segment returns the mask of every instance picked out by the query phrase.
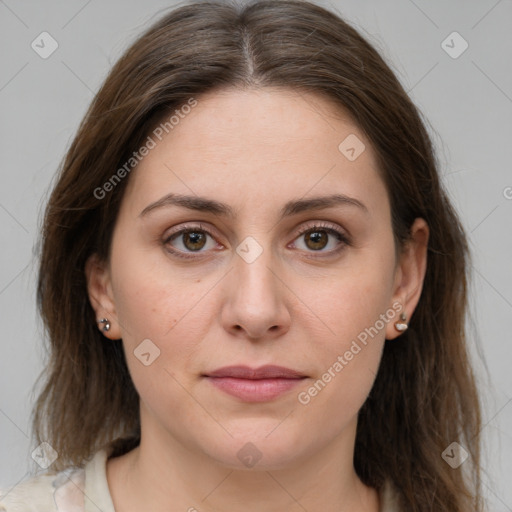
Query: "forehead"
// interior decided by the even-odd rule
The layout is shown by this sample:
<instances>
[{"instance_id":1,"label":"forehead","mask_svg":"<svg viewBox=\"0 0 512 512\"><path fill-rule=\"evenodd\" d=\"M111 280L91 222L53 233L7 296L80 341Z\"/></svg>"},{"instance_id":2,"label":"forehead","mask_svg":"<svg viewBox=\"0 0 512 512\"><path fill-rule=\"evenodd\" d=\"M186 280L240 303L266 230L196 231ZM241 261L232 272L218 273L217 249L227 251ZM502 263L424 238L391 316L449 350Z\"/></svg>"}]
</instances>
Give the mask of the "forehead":
<instances>
[{"instance_id":1,"label":"forehead","mask_svg":"<svg viewBox=\"0 0 512 512\"><path fill-rule=\"evenodd\" d=\"M315 93L302 93L286 88L242 89L226 89L208 93L197 98L197 105L179 119L174 115L176 124L169 132L174 136L165 138L170 145L199 150L203 153L208 153L217 159L223 155L249 157L264 147L266 157L281 154L292 149L305 151L326 148L337 150L336 142L344 132L356 134L363 138L360 130L346 111L327 98Z\"/></svg>"},{"instance_id":2,"label":"forehead","mask_svg":"<svg viewBox=\"0 0 512 512\"><path fill-rule=\"evenodd\" d=\"M197 97L195 107L177 112L159 139L150 133L156 144L142 160L133 173L126 193L138 208L168 192L213 196L236 207L246 204L270 204L272 198L279 199L283 196L300 198L310 192L314 195L337 192L351 195L386 194L376 166L376 160L369 141L344 109L318 94L297 92L289 89L264 88L245 90L230 89L213 92Z\"/></svg>"}]
</instances>

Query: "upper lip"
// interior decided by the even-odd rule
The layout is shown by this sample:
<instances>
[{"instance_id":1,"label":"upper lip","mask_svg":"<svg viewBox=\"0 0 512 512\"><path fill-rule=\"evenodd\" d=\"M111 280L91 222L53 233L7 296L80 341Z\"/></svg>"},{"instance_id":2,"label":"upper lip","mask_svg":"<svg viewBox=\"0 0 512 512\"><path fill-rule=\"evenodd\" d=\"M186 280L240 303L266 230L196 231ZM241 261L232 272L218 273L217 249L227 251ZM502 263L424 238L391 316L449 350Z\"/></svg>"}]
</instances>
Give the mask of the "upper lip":
<instances>
[{"instance_id":1,"label":"upper lip","mask_svg":"<svg viewBox=\"0 0 512 512\"><path fill-rule=\"evenodd\" d=\"M223 367L207 373L206 376L211 377L226 377L255 380L260 379L285 378L292 379L302 378L306 376L300 372L284 367L272 365L267 365L256 368L241 366L231 366Z\"/></svg>"}]
</instances>

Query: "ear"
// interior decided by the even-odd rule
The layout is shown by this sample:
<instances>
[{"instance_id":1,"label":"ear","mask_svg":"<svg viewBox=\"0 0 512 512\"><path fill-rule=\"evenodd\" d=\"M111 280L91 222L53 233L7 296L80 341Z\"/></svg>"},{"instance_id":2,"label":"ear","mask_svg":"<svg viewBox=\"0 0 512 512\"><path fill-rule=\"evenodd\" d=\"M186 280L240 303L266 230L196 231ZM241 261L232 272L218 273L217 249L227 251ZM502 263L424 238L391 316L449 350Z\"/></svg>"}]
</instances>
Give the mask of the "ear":
<instances>
[{"instance_id":1,"label":"ear","mask_svg":"<svg viewBox=\"0 0 512 512\"><path fill-rule=\"evenodd\" d=\"M422 291L427 265L427 251L429 235L429 229L425 220L421 218L416 218L410 230L410 238L404 245L396 270L395 277L393 298L392 299L396 310L396 303L400 304L402 308L397 311L397 315L393 321L388 323L386 327L386 339L394 339L402 333L395 328L395 322L399 320L399 315L403 312L406 317L405 323L408 323L417 305Z\"/></svg>"},{"instance_id":2,"label":"ear","mask_svg":"<svg viewBox=\"0 0 512 512\"><path fill-rule=\"evenodd\" d=\"M107 263L99 260L97 254L93 254L87 260L85 266L85 272L89 299L92 307L96 314L96 318L97 322L104 318L108 319L111 325L109 331L102 331L103 336L113 340L121 338L121 333L117 316L111 282L110 271ZM102 328L99 324L97 328Z\"/></svg>"}]
</instances>

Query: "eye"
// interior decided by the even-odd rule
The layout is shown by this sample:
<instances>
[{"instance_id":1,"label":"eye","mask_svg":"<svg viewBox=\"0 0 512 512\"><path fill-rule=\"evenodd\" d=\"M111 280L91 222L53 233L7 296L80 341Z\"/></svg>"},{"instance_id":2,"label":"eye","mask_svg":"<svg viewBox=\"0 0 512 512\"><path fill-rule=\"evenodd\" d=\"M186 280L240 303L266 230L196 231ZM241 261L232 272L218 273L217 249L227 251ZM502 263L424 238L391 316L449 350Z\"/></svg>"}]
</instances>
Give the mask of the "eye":
<instances>
[{"instance_id":1,"label":"eye","mask_svg":"<svg viewBox=\"0 0 512 512\"><path fill-rule=\"evenodd\" d=\"M351 243L345 233L341 230L336 225L323 222L308 226L300 231L297 237L292 243L294 247L307 252L315 252L325 256L335 254ZM186 225L167 236L163 242L167 250L172 254L181 258L194 258L218 247L219 245L210 231L200 224L198 225Z\"/></svg>"},{"instance_id":2,"label":"eye","mask_svg":"<svg viewBox=\"0 0 512 512\"><path fill-rule=\"evenodd\" d=\"M166 237L164 243L169 251L179 257L195 257L191 255L187 255L187 253L203 253L210 249L214 249L217 245L211 233L200 225L198 226L186 226Z\"/></svg>"},{"instance_id":3,"label":"eye","mask_svg":"<svg viewBox=\"0 0 512 512\"><path fill-rule=\"evenodd\" d=\"M349 245L349 241L346 235L338 228L330 224L320 223L312 226L308 226L300 232L298 236L293 243L298 249L304 250L310 252L335 253L342 249L344 246Z\"/></svg>"}]
</instances>

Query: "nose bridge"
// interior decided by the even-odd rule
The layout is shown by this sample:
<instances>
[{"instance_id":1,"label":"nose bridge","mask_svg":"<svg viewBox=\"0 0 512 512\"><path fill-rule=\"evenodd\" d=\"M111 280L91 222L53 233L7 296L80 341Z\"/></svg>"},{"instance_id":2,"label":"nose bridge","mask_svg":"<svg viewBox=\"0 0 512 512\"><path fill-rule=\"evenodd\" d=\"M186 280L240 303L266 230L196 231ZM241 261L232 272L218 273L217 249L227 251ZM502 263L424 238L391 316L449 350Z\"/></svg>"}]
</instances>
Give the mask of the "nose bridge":
<instances>
[{"instance_id":1,"label":"nose bridge","mask_svg":"<svg viewBox=\"0 0 512 512\"><path fill-rule=\"evenodd\" d=\"M260 245L250 240L241 243L237 248L237 256L235 260L235 268L233 273L233 277L236 281L236 287L238 294L239 300L262 307L274 303L279 299L276 296L279 292L276 285L276 279L274 274L271 270L275 257L274 259L270 247L264 248Z\"/></svg>"}]
</instances>

